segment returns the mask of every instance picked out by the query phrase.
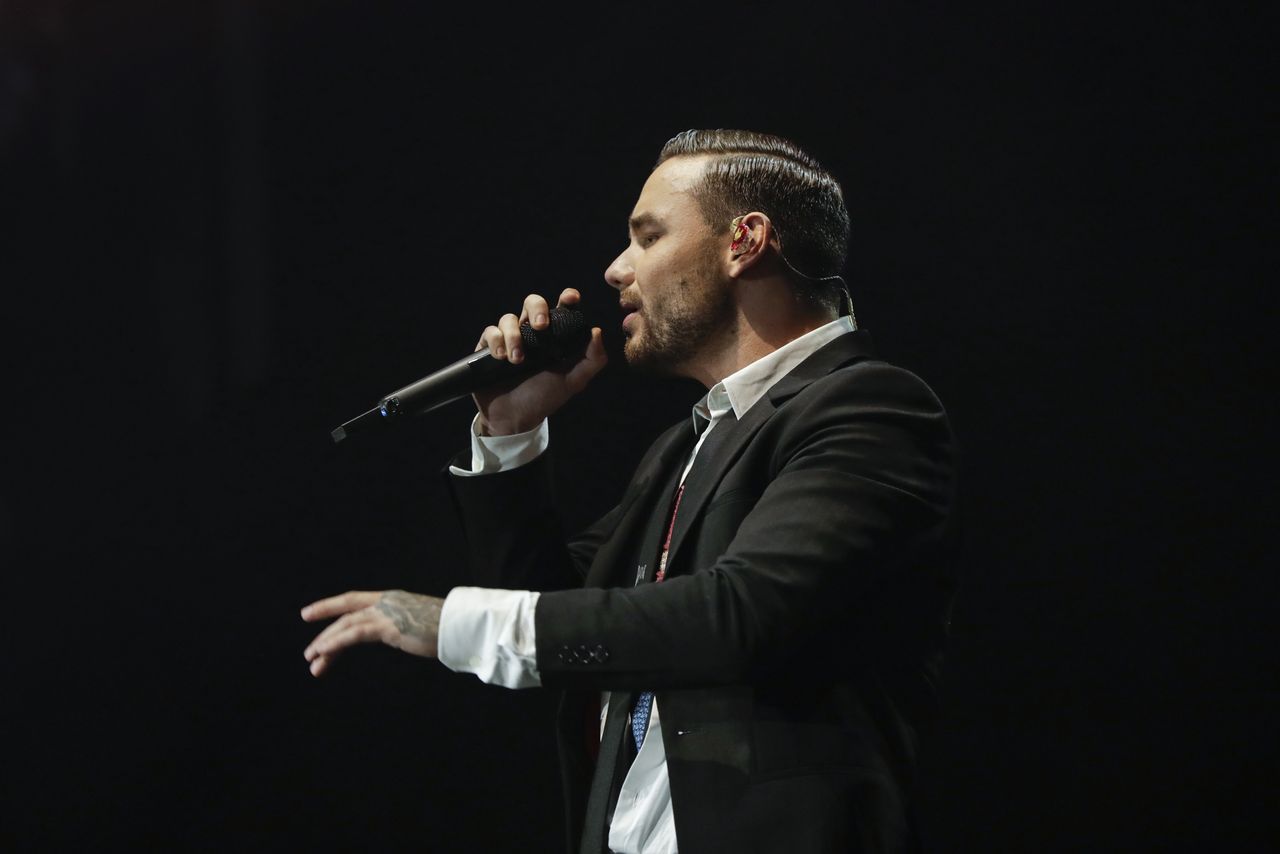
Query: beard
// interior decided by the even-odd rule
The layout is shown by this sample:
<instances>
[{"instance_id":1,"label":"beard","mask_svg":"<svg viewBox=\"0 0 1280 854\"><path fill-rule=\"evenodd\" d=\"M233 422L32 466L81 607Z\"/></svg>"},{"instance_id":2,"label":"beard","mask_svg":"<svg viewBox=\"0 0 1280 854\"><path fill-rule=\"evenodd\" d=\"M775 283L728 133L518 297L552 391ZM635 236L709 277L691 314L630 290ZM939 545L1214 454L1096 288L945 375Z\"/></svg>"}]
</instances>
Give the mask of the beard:
<instances>
[{"instance_id":1,"label":"beard","mask_svg":"<svg viewBox=\"0 0 1280 854\"><path fill-rule=\"evenodd\" d=\"M714 267L699 271L690 279L682 278L662 296L644 303L640 311L641 328L628 335L624 348L624 354L629 365L644 372L666 375L684 373L683 368L700 355L714 349L718 344L732 339L737 327L737 311L731 283L719 280Z\"/></svg>"}]
</instances>

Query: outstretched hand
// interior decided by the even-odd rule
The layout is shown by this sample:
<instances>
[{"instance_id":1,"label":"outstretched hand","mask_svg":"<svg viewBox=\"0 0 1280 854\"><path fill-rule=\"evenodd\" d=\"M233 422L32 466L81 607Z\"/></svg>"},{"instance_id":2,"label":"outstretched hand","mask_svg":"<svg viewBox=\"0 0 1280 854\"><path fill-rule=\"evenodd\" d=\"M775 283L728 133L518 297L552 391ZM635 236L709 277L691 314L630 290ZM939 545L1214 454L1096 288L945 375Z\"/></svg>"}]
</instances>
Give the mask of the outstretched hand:
<instances>
[{"instance_id":1,"label":"outstretched hand","mask_svg":"<svg viewBox=\"0 0 1280 854\"><path fill-rule=\"evenodd\" d=\"M303 652L313 676L321 676L341 651L356 644L380 642L421 657L436 657L442 599L400 590L384 591L353 591L317 601L303 608L300 615L308 623L339 616L319 634Z\"/></svg>"}]
</instances>

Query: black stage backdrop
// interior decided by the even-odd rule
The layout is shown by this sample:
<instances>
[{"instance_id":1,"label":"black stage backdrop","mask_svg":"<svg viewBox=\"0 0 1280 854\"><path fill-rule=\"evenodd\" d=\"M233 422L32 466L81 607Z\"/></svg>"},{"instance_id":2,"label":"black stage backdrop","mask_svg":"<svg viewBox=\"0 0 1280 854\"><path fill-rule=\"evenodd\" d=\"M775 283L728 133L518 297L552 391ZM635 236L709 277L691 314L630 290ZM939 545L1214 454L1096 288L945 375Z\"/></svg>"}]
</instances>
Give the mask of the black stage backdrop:
<instances>
[{"instance_id":1,"label":"black stage backdrop","mask_svg":"<svg viewBox=\"0 0 1280 854\"><path fill-rule=\"evenodd\" d=\"M1269 342L1262 242L1274 236L1274 143L1261 135L1276 91L1259 77L1270 47L1261 22L1239 12L1080 13L1023 5L972 13L952 5L893 4L822 14L790 6L646 7L445 9L420 2L31 3L0 2L0 117L6 401L3 487L5 755L3 840L6 850L155 845L170 849L559 850L562 828L548 693L506 691L380 647L352 651L326 680L312 680L300 653L315 631L297 617L301 604L344 589L399 587L441 595L468 577L438 471L465 442L468 404L335 447L328 431L393 389L471 350L482 327L532 292L579 286L611 349L611 368L551 425L565 521L575 528L610 504L655 432L684 415L700 389L629 375L620 356L619 313L601 272L623 245L626 216L663 141L686 127L750 127L794 137L842 179L855 224L848 276L861 320L886 356L926 377L948 406L963 445L967 544L939 725L925 751L923 820L934 851L1200 850L1246 848L1274 837L1278 792L1270 428L1277 404L1260 368Z\"/></svg>"}]
</instances>

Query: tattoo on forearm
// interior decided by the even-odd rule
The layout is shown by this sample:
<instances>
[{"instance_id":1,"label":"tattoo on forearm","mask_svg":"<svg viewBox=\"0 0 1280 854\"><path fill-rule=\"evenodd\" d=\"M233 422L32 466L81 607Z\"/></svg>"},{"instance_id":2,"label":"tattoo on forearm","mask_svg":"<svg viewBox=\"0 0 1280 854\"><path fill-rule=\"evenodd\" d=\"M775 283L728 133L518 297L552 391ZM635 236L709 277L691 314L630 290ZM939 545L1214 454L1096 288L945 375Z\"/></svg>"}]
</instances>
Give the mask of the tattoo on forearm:
<instances>
[{"instance_id":1,"label":"tattoo on forearm","mask_svg":"<svg viewBox=\"0 0 1280 854\"><path fill-rule=\"evenodd\" d=\"M432 600L399 590L384 592L375 607L390 618L401 634L423 638L434 638L437 630L439 609Z\"/></svg>"}]
</instances>

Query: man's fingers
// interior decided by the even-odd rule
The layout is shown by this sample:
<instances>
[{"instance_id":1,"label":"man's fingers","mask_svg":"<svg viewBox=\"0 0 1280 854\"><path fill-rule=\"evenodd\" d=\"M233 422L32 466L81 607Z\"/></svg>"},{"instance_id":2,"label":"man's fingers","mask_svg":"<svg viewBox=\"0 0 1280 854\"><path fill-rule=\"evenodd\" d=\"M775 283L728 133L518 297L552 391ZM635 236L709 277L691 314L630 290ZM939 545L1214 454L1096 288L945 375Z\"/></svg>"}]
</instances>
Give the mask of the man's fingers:
<instances>
[{"instance_id":1,"label":"man's fingers","mask_svg":"<svg viewBox=\"0 0 1280 854\"><path fill-rule=\"evenodd\" d=\"M498 325L502 332L509 361L514 364L520 363L523 359L522 340L520 332L520 320L516 315L508 313L501 318Z\"/></svg>"},{"instance_id":2,"label":"man's fingers","mask_svg":"<svg viewBox=\"0 0 1280 854\"><path fill-rule=\"evenodd\" d=\"M545 329L549 324L549 311L546 299L537 294L530 294L525 298L521 317L523 321L526 318L534 329Z\"/></svg>"},{"instance_id":3,"label":"man's fingers","mask_svg":"<svg viewBox=\"0 0 1280 854\"><path fill-rule=\"evenodd\" d=\"M363 643L375 643L384 641L384 626L381 621L369 619L353 622L323 639L317 638L310 649L312 660L322 657L331 657L351 646Z\"/></svg>"},{"instance_id":4,"label":"man's fingers","mask_svg":"<svg viewBox=\"0 0 1280 854\"><path fill-rule=\"evenodd\" d=\"M367 607L376 603L381 595L381 591L349 591L343 594L316 601L304 607L301 611L302 618L307 622L311 622L336 616Z\"/></svg>"},{"instance_id":5,"label":"man's fingers","mask_svg":"<svg viewBox=\"0 0 1280 854\"><path fill-rule=\"evenodd\" d=\"M600 372L607 364L607 353L603 344L602 331L600 327L592 327L591 338L585 353L584 358L575 363L567 373L565 378L571 390L575 393L582 390L596 374Z\"/></svg>"},{"instance_id":6,"label":"man's fingers","mask_svg":"<svg viewBox=\"0 0 1280 854\"><path fill-rule=\"evenodd\" d=\"M499 359L506 358L506 351L505 338L502 331L496 326L488 326L484 331L480 340L480 344L487 348L492 356Z\"/></svg>"},{"instance_id":7,"label":"man's fingers","mask_svg":"<svg viewBox=\"0 0 1280 854\"><path fill-rule=\"evenodd\" d=\"M532 328L541 330L548 328L550 323L548 301L539 294L530 294L525 297L520 316L510 313L502 316L496 325L487 327L476 346L476 350L486 347L495 358L506 359L514 364L522 362L525 357L520 329L523 323L528 322ZM581 298L577 289L567 288L561 292L557 307L576 304Z\"/></svg>"},{"instance_id":8,"label":"man's fingers","mask_svg":"<svg viewBox=\"0 0 1280 854\"><path fill-rule=\"evenodd\" d=\"M324 628L304 651L304 657L309 662L312 675L319 676L329 668L336 657L346 648L360 643L387 642L389 630L394 628L385 615L372 607L383 597L383 591L353 591L316 602L302 609L303 619L312 621L334 616L339 618Z\"/></svg>"},{"instance_id":9,"label":"man's fingers","mask_svg":"<svg viewBox=\"0 0 1280 854\"><path fill-rule=\"evenodd\" d=\"M351 624L353 620L360 619L362 615L367 615L367 608L360 611L346 614L323 629L304 650L304 656L307 660L311 660L321 654L327 643L335 634L341 631Z\"/></svg>"}]
</instances>

